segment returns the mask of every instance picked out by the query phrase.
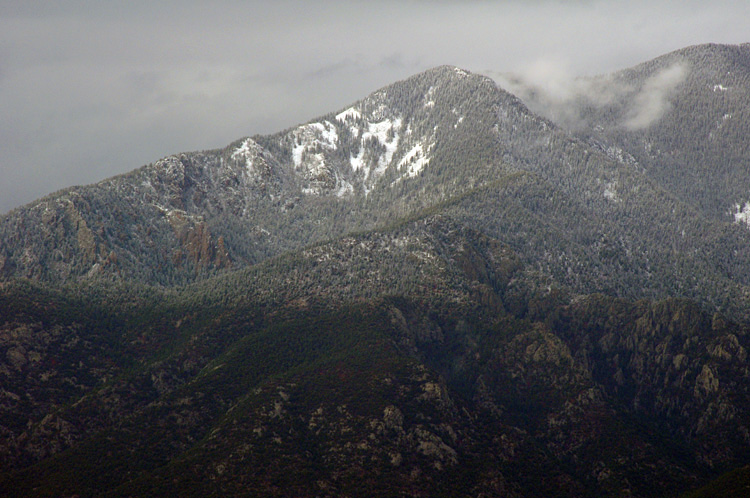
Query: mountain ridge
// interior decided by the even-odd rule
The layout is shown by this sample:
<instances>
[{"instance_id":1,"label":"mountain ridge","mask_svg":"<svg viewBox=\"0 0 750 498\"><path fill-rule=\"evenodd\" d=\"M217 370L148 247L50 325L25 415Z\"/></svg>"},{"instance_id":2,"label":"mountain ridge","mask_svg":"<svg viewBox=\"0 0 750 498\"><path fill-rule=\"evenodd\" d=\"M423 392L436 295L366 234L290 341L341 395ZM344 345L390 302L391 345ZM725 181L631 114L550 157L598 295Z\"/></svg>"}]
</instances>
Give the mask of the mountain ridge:
<instances>
[{"instance_id":1,"label":"mountain ridge","mask_svg":"<svg viewBox=\"0 0 750 498\"><path fill-rule=\"evenodd\" d=\"M450 66L441 66L386 87L349 106L273 135L242 138L222 149L173 155L130 173L42 201L1 219L0 233L8 243L0 252L0 279L16 275L53 281L70 278L133 279L164 285L184 283L250 264L319 241L385 225L514 172L531 173L565 205L577 208L572 218L598 219L575 243L584 245L569 267L591 272L591 281L602 281L606 273L618 275L615 280L630 279L631 269L606 263L603 272L592 267L592 255L585 246L600 240L615 240L625 254L655 253L630 266L643 274L627 286L572 286L580 292L604 291L631 298L669 296L661 282L673 281L680 295L707 302L739 318L747 313L736 306L750 281L750 255L744 247L745 231L727 226L728 212L718 219L684 195L684 172L671 174L680 184L670 183L648 157L629 146L629 136L642 136L643 131L628 132L621 147L606 135L566 129L533 113L520 99L497 87L491 79ZM653 66L650 74L637 70L648 87L654 75L685 55L679 51L637 67ZM697 283L684 288L686 272L697 263L710 277L712 291ZM675 226L677 234L631 225L634 218L655 220L655 227ZM692 53L741 52L741 48L707 46L684 49ZM501 202L528 204L521 190ZM508 241L515 234L488 227L494 235ZM554 240L562 238L559 230L537 227ZM543 246L530 247L523 249L545 259ZM676 266L666 244L686 263ZM657 280L649 279L655 263L662 267ZM672 159L663 161L672 172L679 169ZM555 268L541 261L540 270L549 273ZM715 198L729 197L720 189L716 189ZM689 188L707 189L700 181ZM700 258L714 252L711 263ZM750 154L738 149L743 162ZM496 204L481 209L504 209ZM742 218L739 205L734 221ZM732 143L743 142L735 135Z\"/></svg>"},{"instance_id":2,"label":"mountain ridge","mask_svg":"<svg viewBox=\"0 0 750 498\"><path fill-rule=\"evenodd\" d=\"M332 171L324 167L318 172L311 170L321 154L306 150L321 148L321 142L316 139L317 126L324 126L314 121L268 138L265 145L271 150L268 163L263 157L259 157L261 174L249 179L247 166L258 152L257 148L246 145L250 139L243 139L232 151L235 142L227 148L200 153L173 155L130 173L87 187L65 191L61 195L50 197L44 210L49 210L49 203L54 200L68 204L75 201L61 201L68 193L80 198L81 191L90 193L98 189L113 191L120 188L125 190L121 196L131 205L120 208L126 218L137 204L150 205L163 212L165 217L174 209L178 214L191 204L197 205L201 203L200 196L209 196L203 210L189 210L185 213L209 217L226 211L230 215L239 215L250 209L285 209L304 199L304 191L321 194L323 190L340 190L341 184L336 185L341 171ZM365 171L365 180L370 167L381 162L384 155L382 149L387 145L392 147L398 138L391 138L389 143L386 133L393 133L394 127L389 125L390 118L364 127L374 127L375 134L357 128L357 133L369 133L368 137L362 137L360 148L364 149L369 143L372 158L360 158L360 162L369 162L366 169L363 164L360 169ZM68 214L80 235L73 233L84 245L91 236L87 233L88 224L94 224L92 220L83 226L74 213L57 213L62 217ZM13 274L14 270L7 270L13 264L23 268L20 256L5 255L1 268L3 274ZM28 212L34 208L33 204L26 208L20 208L5 216L3 225L7 227L12 219L22 216L22 211ZM375 118L382 117L383 110L375 106L383 103L364 101L360 104L368 107L370 113L375 113ZM283 196L283 202L263 202L257 198L267 193L270 197ZM258 257L248 253L251 248L245 248L237 259L245 259L252 262ZM11 234L3 233L4 241L23 237L17 227ZM187 220L193 230L200 231L201 219L192 220L187 216ZM83 259L82 263L96 258L89 243L88 255L72 259ZM416 157L419 153L419 148L412 148L412 166L415 161L425 162L424 157ZM285 156L286 168L281 168L273 154ZM159 231L166 232L164 220L157 220ZM283 193L279 190L286 184L291 186L291 192ZM286 140L287 150L278 149L281 144L275 142ZM425 75L447 74L444 68ZM158 214L141 213L140 216L154 219ZM335 150L335 144L328 144L328 155ZM339 121L335 120L340 131L347 129ZM192 266L199 266L201 261L193 257ZM180 238L179 228L169 238ZM371 98L382 100L382 95L375 92ZM293 146L288 143L291 139L303 142ZM108 246L105 242L99 239L98 244ZM125 252L133 252L132 248L125 247ZM180 245L171 240L171 246ZM124 180L129 180L135 185L130 185ZM99 211L106 212L105 205ZM40 224L50 223L42 219ZM235 185L242 187L236 192ZM157 186L149 191L148 186ZM60 206L59 211L69 206ZM263 227L255 227L262 232ZM104 258L98 257L100 264ZM331 121L326 122L332 127Z\"/></svg>"},{"instance_id":3,"label":"mountain ridge","mask_svg":"<svg viewBox=\"0 0 750 498\"><path fill-rule=\"evenodd\" d=\"M750 233L743 221L690 197L709 183L689 184L677 167L694 152L695 129L706 132L699 119L677 128L689 107L742 116L750 86L740 73L732 99L667 56L630 70L631 88L602 103L571 103L587 123L574 127L546 118L487 78L445 65L388 86L355 103L275 134L240 138L221 149L172 155L124 175L50 196L0 217L0 494L29 496L395 496L668 496L695 488L750 459L749 327ZM654 91L658 112L631 128L621 125L634 117L622 99L645 94ZM735 172L723 178L747 178L710 147L701 158L709 167ZM749 48L708 46L686 49L711 61ZM740 162L750 158L735 132L720 139ZM730 184L710 194L731 204L738 189Z\"/></svg>"}]
</instances>

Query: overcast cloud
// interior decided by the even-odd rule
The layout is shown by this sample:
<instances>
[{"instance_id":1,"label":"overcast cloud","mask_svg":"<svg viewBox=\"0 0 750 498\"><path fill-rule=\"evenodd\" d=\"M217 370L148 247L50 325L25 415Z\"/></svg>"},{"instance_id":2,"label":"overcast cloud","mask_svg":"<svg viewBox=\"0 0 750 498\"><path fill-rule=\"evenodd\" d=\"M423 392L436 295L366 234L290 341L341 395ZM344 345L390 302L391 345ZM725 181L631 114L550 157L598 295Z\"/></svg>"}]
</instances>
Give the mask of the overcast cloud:
<instances>
[{"instance_id":1,"label":"overcast cloud","mask_svg":"<svg viewBox=\"0 0 750 498\"><path fill-rule=\"evenodd\" d=\"M552 90L567 91L561 82L575 75L592 75L624 68L688 45L710 42L739 43L750 41L747 34L750 1L650 1L620 2L597 0L565 1L331 1L149 1L111 2L3 0L0 11L0 213L66 186L90 183L131 170L172 153L220 147L242 136L274 132L341 108L384 85L439 64L452 64L491 76L511 72L543 75ZM660 88L679 74L667 74L647 97L658 101ZM649 115L633 116L633 127L648 121Z\"/></svg>"}]
</instances>

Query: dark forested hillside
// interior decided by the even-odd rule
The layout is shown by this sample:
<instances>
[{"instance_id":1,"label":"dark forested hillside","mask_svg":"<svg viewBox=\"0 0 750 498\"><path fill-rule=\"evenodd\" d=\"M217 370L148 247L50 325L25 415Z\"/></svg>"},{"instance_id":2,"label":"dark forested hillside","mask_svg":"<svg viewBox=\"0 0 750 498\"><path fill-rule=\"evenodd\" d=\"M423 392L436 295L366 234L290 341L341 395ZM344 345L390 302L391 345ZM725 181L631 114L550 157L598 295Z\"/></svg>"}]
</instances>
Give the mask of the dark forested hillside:
<instances>
[{"instance_id":1,"label":"dark forested hillside","mask_svg":"<svg viewBox=\"0 0 750 498\"><path fill-rule=\"evenodd\" d=\"M29 283L5 286L3 308L10 313L3 334L9 360L4 371L10 386L24 386L25 391L4 390L5 474L0 489L24 496L93 495L131 496L228 494L389 496L394 492L469 497L481 493L532 496L554 488L560 496L599 496L629 489L637 496L655 496L694 486L714 470L739 465L747 459L747 330L688 301L632 302L599 295L574 298L562 289L543 287L510 249L476 232L456 227L438 217L415 221L398 229L347 237L171 293L127 285L112 296L93 286L71 288L59 294Z\"/></svg>"},{"instance_id":2,"label":"dark forested hillside","mask_svg":"<svg viewBox=\"0 0 750 498\"><path fill-rule=\"evenodd\" d=\"M608 98L579 97L564 114L544 113L543 97L528 88L513 96L487 78L445 65L388 86L349 106L274 135L239 139L221 150L177 154L99 184L58 192L0 217L0 496L381 496L640 497L707 496L716 489L740 489L743 469L711 481L750 462L749 322L750 238L742 191L747 182L748 45L692 47L587 83L591 89L611 86Z\"/></svg>"}]
</instances>

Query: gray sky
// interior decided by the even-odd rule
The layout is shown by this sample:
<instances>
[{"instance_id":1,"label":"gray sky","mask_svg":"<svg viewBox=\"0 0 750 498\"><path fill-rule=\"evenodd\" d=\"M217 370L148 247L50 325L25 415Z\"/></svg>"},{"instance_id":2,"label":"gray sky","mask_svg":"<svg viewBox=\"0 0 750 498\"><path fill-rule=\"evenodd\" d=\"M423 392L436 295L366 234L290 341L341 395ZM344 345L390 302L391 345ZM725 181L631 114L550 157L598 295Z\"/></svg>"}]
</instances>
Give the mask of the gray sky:
<instances>
[{"instance_id":1,"label":"gray sky","mask_svg":"<svg viewBox=\"0 0 750 498\"><path fill-rule=\"evenodd\" d=\"M242 136L275 132L341 108L380 87L439 64L452 64L490 76L504 72L552 75L591 75L624 68L688 45L710 42L736 43L749 42L750 1L613 1L595 0L551 1L365 0L333 1L126 1L0 1L0 214L65 186L90 183L131 170L172 153L221 147Z\"/></svg>"}]
</instances>

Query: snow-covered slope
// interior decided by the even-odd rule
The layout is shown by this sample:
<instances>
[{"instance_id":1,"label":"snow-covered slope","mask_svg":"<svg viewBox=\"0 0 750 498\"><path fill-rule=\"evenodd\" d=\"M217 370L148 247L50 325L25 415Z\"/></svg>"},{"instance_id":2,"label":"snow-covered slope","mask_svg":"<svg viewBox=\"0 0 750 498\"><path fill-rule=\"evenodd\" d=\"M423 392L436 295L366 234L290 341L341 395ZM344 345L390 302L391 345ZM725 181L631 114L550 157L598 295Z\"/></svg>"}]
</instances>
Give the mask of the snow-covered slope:
<instances>
[{"instance_id":1,"label":"snow-covered slope","mask_svg":"<svg viewBox=\"0 0 750 498\"><path fill-rule=\"evenodd\" d=\"M726 204L721 220L706 219L700 207L653 173L694 148L692 126L703 121L682 116L687 148L675 130L679 101L665 117L646 130L622 132L616 122L602 121L600 135L576 134L531 111L520 99L501 89L488 78L445 65L395 83L338 110L273 135L245 137L220 150L178 154L98 184L59 192L6 215L0 221L0 278L27 277L55 282L87 278L128 279L165 284L188 282L227 269L251 265L299 247L419 216L424 209L448 209L452 217L514 247L538 272L578 291L604 291L627 296L659 296L677 289L681 295L729 303L750 281L750 235L743 217L748 190L720 190ZM745 49L706 47L688 50L692 67L703 68L703 86L688 94L692 107L714 109L717 99L724 99L716 110L720 122L704 132L707 142L713 137L732 156L712 155L707 166L740 179L749 166L743 109L738 107L749 88L740 63ZM675 54L632 70L650 85L662 67L673 68ZM713 67L725 67L726 60L734 61L732 74L719 78ZM456 199L472 199L456 209ZM699 273L707 278L688 280Z\"/></svg>"},{"instance_id":2,"label":"snow-covered slope","mask_svg":"<svg viewBox=\"0 0 750 498\"><path fill-rule=\"evenodd\" d=\"M462 80L486 83L486 79L443 66L385 88L339 111L274 135L242 138L222 150L175 154L127 174L85 187L77 187L55 194L7 214L0 222L0 234L5 242L0 249L0 277L23 276L48 280L101 276L163 282L184 281L230 266L252 264L274 254L355 228L367 228L410 208L395 201L401 196L394 186L413 183L435 163L430 157L437 141L436 130L450 127L441 114L447 108L446 95L472 92ZM422 207L442 198L450 192L438 189L415 204ZM493 85L484 89L491 93L496 90ZM451 127L457 116L450 116Z\"/></svg>"}]
</instances>

